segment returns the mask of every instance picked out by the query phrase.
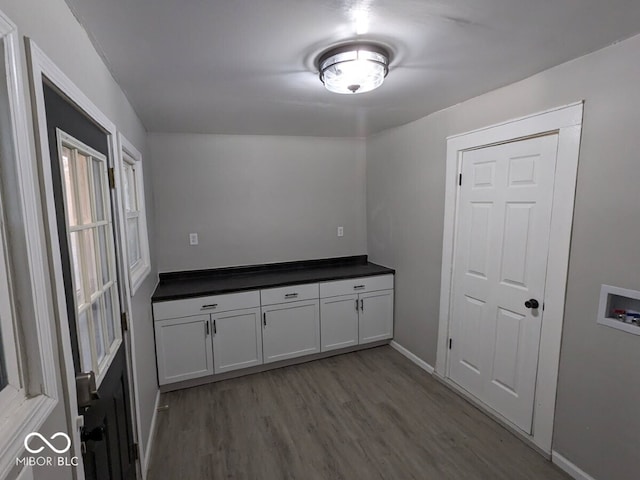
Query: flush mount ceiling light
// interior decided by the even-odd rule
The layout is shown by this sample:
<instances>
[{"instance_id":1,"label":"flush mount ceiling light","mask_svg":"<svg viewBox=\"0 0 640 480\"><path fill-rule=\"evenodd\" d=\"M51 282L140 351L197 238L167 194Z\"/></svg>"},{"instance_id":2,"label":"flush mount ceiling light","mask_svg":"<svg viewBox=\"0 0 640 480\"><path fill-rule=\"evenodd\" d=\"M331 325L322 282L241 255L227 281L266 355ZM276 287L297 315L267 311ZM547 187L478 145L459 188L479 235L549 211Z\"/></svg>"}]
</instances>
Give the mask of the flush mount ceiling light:
<instances>
[{"instance_id":1,"label":"flush mount ceiling light","mask_svg":"<svg viewBox=\"0 0 640 480\"><path fill-rule=\"evenodd\" d=\"M332 48L321 55L318 59L318 65L320 72L320 79L328 90L335 93L346 94L364 93L378 88L383 82L389 70L389 52L380 46L369 44L355 43Z\"/></svg>"}]
</instances>

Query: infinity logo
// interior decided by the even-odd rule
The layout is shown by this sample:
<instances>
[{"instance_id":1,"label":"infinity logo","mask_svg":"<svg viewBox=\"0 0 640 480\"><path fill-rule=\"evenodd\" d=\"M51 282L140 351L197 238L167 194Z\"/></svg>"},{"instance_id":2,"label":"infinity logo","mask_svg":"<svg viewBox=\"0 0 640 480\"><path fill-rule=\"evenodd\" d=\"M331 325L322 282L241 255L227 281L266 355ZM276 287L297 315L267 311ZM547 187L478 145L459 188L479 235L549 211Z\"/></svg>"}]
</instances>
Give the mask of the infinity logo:
<instances>
[{"instance_id":1,"label":"infinity logo","mask_svg":"<svg viewBox=\"0 0 640 480\"><path fill-rule=\"evenodd\" d=\"M44 437L44 436L37 432L32 432L26 436L24 441L24 445L27 451L31 453L36 454L41 452L45 449L44 445L36 449L32 449L29 445L30 438L36 437L40 438L54 453L61 454L67 452L71 446L71 439L67 434L62 432L58 432L51 436L51 441L59 437L64 437L66 440L66 447L62 449L58 449Z\"/></svg>"}]
</instances>

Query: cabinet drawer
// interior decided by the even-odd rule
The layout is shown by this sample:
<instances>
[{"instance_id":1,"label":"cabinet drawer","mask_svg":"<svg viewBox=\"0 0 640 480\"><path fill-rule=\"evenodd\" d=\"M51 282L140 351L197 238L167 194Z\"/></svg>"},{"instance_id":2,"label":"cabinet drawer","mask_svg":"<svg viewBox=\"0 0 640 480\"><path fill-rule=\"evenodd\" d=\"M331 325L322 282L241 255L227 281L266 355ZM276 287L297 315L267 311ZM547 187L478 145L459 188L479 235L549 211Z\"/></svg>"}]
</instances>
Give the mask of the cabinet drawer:
<instances>
[{"instance_id":1,"label":"cabinet drawer","mask_svg":"<svg viewBox=\"0 0 640 480\"><path fill-rule=\"evenodd\" d=\"M380 276L364 277L328 282L320 283L320 298L326 298L336 296L373 291L393 289L394 283L394 275L382 275Z\"/></svg>"},{"instance_id":2,"label":"cabinet drawer","mask_svg":"<svg viewBox=\"0 0 640 480\"><path fill-rule=\"evenodd\" d=\"M272 305L286 303L296 301L318 299L319 297L319 286L318 282L313 284L295 285L283 287L261 290L261 305Z\"/></svg>"},{"instance_id":3,"label":"cabinet drawer","mask_svg":"<svg viewBox=\"0 0 640 480\"><path fill-rule=\"evenodd\" d=\"M260 294L257 290L253 291L193 298L163 302L158 302L153 304L153 309L155 321L172 318L184 317L206 313L213 313L232 310L254 308L260 306Z\"/></svg>"}]
</instances>

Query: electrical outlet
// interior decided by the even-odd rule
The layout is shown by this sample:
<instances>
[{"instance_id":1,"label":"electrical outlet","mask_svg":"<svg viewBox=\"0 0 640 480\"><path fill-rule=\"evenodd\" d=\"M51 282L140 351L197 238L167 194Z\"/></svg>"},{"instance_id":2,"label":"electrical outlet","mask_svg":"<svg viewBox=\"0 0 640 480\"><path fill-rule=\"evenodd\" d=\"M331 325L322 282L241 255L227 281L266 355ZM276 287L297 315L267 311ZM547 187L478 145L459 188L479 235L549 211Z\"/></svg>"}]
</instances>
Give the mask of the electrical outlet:
<instances>
[{"instance_id":1,"label":"electrical outlet","mask_svg":"<svg viewBox=\"0 0 640 480\"><path fill-rule=\"evenodd\" d=\"M192 246L198 245L199 242L197 233L190 233L189 236L189 244Z\"/></svg>"},{"instance_id":2,"label":"electrical outlet","mask_svg":"<svg viewBox=\"0 0 640 480\"><path fill-rule=\"evenodd\" d=\"M340 226L338 227L337 228L337 236L339 237L343 237L344 235L344 227Z\"/></svg>"}]
</instances>

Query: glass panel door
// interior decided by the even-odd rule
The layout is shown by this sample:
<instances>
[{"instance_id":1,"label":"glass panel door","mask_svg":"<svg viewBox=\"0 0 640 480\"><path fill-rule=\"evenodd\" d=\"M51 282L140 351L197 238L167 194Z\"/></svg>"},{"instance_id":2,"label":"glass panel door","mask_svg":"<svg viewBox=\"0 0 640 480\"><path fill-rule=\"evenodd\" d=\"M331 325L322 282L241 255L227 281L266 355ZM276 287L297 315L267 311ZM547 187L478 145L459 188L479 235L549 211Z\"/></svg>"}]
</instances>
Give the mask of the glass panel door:
<instances>
[{"instance_id":1,"label":"glass panel door","mask_svg":"<svg viewBox=\"0 0 640 480\"><path fill-rule=\"evenodd\" d=\"M106 157L58 129L58 146L62 169L61 176L64 190L65 212L72 270L79 347L82 371L94 371L98 384L109 366L122 338L119 316L113 225L110 206Z\"/></svg>"}]
</instances>

